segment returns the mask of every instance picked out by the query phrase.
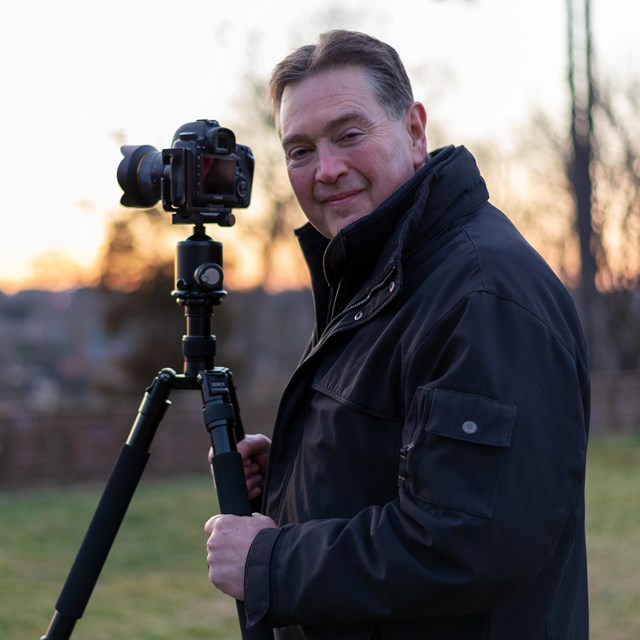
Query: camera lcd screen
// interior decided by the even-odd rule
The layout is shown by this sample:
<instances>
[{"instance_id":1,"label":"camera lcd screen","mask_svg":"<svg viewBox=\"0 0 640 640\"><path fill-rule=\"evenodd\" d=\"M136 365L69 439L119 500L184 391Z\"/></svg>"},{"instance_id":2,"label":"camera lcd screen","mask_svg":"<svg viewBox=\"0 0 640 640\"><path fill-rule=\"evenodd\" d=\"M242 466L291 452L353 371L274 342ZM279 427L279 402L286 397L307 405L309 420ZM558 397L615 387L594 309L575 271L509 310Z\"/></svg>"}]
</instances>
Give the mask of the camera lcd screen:
<instances>
[{"instance_id":1,"label":"camera lcd screen","mask_svg":"<svg viewBox=\"0 0 640 640\"><path fill-rule=\"evenodd\" d=\"M235 186L234 182L235 174L235 159L231 158L222 158L208 155L203 157L202 162L202 193L208 195L235 195Z\"/></svg>"}]
</instances>

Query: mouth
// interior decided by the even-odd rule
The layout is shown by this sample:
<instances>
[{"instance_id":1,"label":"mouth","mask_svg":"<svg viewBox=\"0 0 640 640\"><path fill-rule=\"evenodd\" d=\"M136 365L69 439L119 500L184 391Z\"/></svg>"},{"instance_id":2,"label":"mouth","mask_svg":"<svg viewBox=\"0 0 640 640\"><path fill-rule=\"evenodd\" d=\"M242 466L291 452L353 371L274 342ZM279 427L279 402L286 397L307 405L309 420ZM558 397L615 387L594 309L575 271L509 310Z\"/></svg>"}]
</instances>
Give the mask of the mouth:
<instances>
[{"instance_id":1,"label":"mouth","mask_svg":"<svg viewBox=\"0 0 640 640\"><path fill-rule=\"evenodd\" d=\"M333 194L320 198L320 202L323 204L335 205L336 204L342 204L351 200L360 194L362 190L351 190L349 191L341 192Z\"/></svg>"}]
</instances>

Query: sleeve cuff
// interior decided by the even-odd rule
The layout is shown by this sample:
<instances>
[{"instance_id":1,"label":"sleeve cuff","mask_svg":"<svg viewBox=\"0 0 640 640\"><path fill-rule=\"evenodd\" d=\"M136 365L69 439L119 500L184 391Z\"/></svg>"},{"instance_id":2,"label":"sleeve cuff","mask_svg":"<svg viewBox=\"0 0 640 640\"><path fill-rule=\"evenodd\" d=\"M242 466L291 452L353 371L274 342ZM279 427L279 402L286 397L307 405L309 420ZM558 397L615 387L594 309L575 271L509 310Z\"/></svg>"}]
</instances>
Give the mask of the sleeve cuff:
<instances>
[{"instance_id":1,"label":"sleeve cuff","mask_svg":"<svg viewBox=\"0 0 640 640\"><path fill-rule=\"evenodd\" d=\"M271 607L271 560L277 539L282 533L282 528L267 528L260 531L254 540L249 550L245 567L244 585L245 597L245 609L247 620L247 627L251 628L266 617Z\"/></svg>"}]
</instances>

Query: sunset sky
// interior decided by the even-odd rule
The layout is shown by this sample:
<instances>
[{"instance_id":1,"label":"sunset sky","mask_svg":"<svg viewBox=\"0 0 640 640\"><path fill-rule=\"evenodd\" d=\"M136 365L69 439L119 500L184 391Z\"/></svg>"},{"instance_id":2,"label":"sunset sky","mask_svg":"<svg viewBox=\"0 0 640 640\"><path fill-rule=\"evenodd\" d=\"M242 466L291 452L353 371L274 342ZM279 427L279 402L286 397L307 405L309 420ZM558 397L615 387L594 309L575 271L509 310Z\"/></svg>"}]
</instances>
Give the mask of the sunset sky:
<instances>
[{"instance_id":1,"label":"sunset sky","mask_svg":"<svg viewBox=\"0 0 640 640\"><path fill-rule=\"evenodd\" d=\"M448 130L451 143L466 144L475 139L507 144L514 128L524 124L534 108L564 117L566 109L566 12L564 0L397 0L373 0L332 3L328 0L238 0L229 3L212 0L110 0L106 2L29 0L17 2L2 3L0 44L2 101L0 121L2 209L0 240L0 290L8 292L34 284L31 267L39 255L57 253L61 264L68 259L90 274L102 243L105 221L119 206L121 192L116 180L121 142L168 147L176 127L199 118L216 118L223 125L240 118L236 109L241 75L249 64L249 51L252 47L264 75L295 46L314 40L319 28L338 27L364 30L396 46L409 71L426 69L433 85L414 79L415 97L425 103L431 121ZM636 32L640 17L638 0L593 0L593 26L597 67L622 78L640 68L640 42ZM346 14L329 22L328 10L346 4ZM53 260L48 279L60 281ZM225 230L225 241L234 242L234 230ZM244 105L242 117L250 117L251 105Z\"/></svg>"}]
</instances>

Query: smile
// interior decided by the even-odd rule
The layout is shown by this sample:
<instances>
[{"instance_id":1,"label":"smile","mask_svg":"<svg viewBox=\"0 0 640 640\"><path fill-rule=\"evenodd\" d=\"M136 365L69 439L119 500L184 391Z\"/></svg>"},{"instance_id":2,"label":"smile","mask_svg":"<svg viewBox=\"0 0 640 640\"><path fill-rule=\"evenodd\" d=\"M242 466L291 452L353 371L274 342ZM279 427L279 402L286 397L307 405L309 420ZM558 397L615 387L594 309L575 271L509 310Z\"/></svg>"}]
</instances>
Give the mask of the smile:
<instances>
[{"instance_id":1,"label":"smile","mask_svg":"<svg viewBox=\"0 0 640 640\"><path fill-rule=\"evenodd\" d=\"M357 196L362 192L359 190L353 190L351 191L343 192L327 196L321 199L322 204L340 204L349 201Z\"/></svg>"}]
</instances>

